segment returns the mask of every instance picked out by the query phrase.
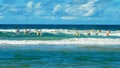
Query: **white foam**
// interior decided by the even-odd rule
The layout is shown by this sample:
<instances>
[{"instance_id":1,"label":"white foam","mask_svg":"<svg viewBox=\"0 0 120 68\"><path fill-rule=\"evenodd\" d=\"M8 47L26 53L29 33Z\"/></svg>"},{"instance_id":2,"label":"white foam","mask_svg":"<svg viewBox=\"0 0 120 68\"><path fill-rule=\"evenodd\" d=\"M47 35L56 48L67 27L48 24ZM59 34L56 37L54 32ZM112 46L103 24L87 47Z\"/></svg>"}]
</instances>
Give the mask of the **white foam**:
<instances>
[{"instance_id":1,"label":"white foam","mask_svg":"<svg viewBox=\"0 0 120 68\"><path fill-rule=\"evenodd\" d=\"M40 40L0 40L0 44L75 44L88 45L92 45L90 44L97 45L120 45L120 41L119 43L120 39L114 39L110 38L112 39L104 38L105 39L101 38L73 38L71 39L57 40L48 40L44 41Z\"/></svg>"}]
</instances>

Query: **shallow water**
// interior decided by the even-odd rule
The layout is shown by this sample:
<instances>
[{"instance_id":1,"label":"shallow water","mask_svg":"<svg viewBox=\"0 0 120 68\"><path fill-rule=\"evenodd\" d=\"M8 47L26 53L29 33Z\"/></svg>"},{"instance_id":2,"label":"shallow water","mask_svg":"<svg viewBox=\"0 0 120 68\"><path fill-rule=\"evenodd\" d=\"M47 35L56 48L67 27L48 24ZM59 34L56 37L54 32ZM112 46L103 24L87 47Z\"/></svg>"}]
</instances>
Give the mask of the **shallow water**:
<instances>
[{"instance_id":1,"label":"shallow water","mask_svg":"<svg viewBox=\"0 0 120 68\"><path fill-rule=\"evenodd\" d=\"M0 47L0 68L120 68L120 46L118 45L114 46L99 46L99 47L95 45L90 46L72 45L13 45L1 44Z\"/></svg>"}]
</instances>

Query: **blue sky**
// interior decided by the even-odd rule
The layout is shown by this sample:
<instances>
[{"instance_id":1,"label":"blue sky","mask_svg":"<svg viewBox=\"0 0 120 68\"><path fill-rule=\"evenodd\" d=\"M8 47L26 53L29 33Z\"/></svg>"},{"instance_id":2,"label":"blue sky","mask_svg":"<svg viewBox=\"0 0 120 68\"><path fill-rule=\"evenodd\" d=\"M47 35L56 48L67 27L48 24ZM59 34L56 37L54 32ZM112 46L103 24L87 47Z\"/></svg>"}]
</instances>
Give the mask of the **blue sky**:
<instances>
[{"instance_id":1,"label":"blue sky","mask_svg":"<svg viewBox=\"0 0 120 68\"><path fill-rule=\"evenodd\" d=\"M120 24L120 0L0 0L0 24Z\"/></svg>"}]
</instances>

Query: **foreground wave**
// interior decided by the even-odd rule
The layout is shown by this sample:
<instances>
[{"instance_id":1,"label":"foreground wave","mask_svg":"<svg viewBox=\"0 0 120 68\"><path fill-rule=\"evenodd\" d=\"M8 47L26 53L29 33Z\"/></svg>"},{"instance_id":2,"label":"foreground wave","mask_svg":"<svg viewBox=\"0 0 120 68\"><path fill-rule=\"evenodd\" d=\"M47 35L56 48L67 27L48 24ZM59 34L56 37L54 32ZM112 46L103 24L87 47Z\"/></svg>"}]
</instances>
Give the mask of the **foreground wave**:
<instances>
[{"instance_id":1,"label":"foreground wave","mask_svg":"<svg viewBox=\"0 0 120 68\"><path fill-rule=\"evenodd\" d=\"M120 39L111 39L113 38L109 39L105 38L104 39L100 38L95 39L97 38L73 38L71 39L57 40L0 40L0 44L62 44L60 45L65 44L77 44L88 45L92 44L93 46L93 44L98 45L120 45L120 41L119 43Z\"/></svg>"}]
</instances>

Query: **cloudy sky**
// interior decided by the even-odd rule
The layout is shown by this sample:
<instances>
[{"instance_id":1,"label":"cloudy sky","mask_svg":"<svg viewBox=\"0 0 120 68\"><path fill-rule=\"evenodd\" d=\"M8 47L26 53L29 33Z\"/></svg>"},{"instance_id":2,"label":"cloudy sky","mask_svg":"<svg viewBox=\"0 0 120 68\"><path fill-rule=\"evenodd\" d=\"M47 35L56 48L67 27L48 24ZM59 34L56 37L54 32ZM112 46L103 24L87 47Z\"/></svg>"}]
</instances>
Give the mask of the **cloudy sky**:
<instances>
[{"instance_id":1,"label":"cloudy sky","mask_svg":"<svg viewBox=\"0 0 120 68\"><path fill-rule=\"evenodd\" d=\"M120 24L120 0L0 0L0 24Z\"/></svg>"}]
</instances>

